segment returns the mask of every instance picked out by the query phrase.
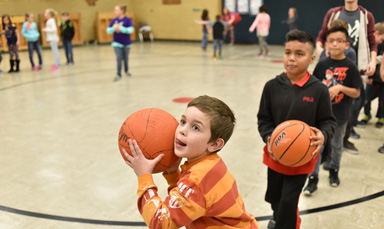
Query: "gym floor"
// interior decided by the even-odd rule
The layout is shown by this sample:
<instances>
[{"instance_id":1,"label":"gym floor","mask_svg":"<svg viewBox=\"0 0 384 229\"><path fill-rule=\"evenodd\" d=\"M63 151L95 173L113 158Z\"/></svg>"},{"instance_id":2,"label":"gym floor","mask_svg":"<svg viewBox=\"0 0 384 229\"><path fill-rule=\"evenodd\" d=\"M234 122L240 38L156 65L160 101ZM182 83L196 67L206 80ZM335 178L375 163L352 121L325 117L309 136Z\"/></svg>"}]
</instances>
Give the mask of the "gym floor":
<instances>
[{"instance_id":1,"label":"gym floor","mask_svg":"<svg viewBox=\"0 0 384 229\"><path fill-rule=\"evenodd\" d=\"M52 73L50 69L54 59L50 50L43 50L44 65L41 71L31 71L27 52L21 52L21 72L13 74L3 73L0 79L0 179L0 228L119 228L123 225L133 228L146 228L137 209L137 178L131 169L124 163L117 146L117 138L120 126L127 116L140 109L151 107L164 109L179 119L186 107L186 103L174 103L173 99L183 97L194 97L205 94L219 98L228 104L233 110L237 119L237 124L233 135L220 154L237 180L239 190L245 202L246 209L257 217L261 228L266 228L271 211L269 204L264 201L267 168L262 162L263 143L257 129L257 115L261 92L265 83L285 70L281 62L283 55L283 46L271 46L272 56L261 58L257 57L258 45L224 45L223 60L212 61L212 44L205 53L197 42L157 42L152 43L133 43L130 56L130 70L132 77L124 77L120 82L113 82L116 70L115 54L109 45L93 45L74 48L75 66L62 65L60 70ZM321 169L319 189L312 197L301 196L299 205L303 228L384 228L384 184L383 180L384 156L376 151L384 142L384 129L374 128L375 117L365 129L355 129L363 136L358 140L353 140L359 150L359 155L352 155L344 151L340 173L341 185L336 188L330 187L327 172ZM154 175L155 182L159 187L159 194L164 200L167 186L161 175ZM2 71L8 70L8 54L3 54ZM64 52L61 48L61 63L65 63ZM377 99L373 103L373 115L377 108Z\"/></svg>"}]
</instances>

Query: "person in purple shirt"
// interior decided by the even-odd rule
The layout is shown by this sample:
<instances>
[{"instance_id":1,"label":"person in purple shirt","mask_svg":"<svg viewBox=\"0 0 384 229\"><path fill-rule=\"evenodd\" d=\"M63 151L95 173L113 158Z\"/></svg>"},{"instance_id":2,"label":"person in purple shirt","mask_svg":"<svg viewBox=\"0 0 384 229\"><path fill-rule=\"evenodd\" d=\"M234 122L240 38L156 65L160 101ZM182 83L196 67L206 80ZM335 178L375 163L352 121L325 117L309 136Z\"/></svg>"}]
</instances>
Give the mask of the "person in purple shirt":
<instances>
[{"instance_id":1,"label":"person in purple shirt","mask_svg":"<svg viewBox=\"0 0 384 229\"><path fill-rule=\"evenodd\" d=\"M107 34L114 34L113 42L111 44L114 48L117 60L117 74L113 81L119 81L121 78L121 74L122 62L124 62L124 71L127 76L131 76L128 70L128 58L131 45L131 38L130 34L134 33L134 27L131 19L125 16L126 10L126 5L118 5L114 7L114 11L116 18L112 20L107 30Z\"/></svg>"}]
</instances>

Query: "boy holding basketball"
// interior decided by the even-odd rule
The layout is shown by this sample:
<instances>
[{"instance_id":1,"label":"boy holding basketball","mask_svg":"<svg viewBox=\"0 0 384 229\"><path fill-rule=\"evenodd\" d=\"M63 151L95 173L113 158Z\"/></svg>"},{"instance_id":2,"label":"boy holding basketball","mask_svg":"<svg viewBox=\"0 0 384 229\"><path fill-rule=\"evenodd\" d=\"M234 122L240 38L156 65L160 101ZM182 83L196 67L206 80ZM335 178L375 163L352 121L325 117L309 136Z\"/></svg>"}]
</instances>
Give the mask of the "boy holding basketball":
<instances>
[{"instance_id":1,"label":"boy holding basketball","mask_svg":"<svg viewBox=\"0 0 384 229\"><path fill-rule=\"evenodd\" d=\"M318 155L323 144L331 139L335 128L335 119L332 113L329 93L326 87L318 80L308 72L307 67L314 61L315 57L313 54L314 48L314 44L312 36L304 31L293 30L286 35L286 39L284 57L284 65L286 72L267 82L263 90L258 116L258 128L261 136L265 143L263 163L268 166L268 182L265 200L270 203L273 211L273 219L270 220L268 228L300 228L300 220L297 207L300 194L306 180L308 174L312 172L318 159ZM311 145L315 145L316 149L313 153L313 160L306 164L298 167L291 167L285 166L276 161L272 153L271 148L270 136L276 127L281 123L288 120L299 120L309 124L316 135L309 137L312 141Z\"/></svg>"},{"instance_id":2,"label":"boy holding basketball","mask_svg":"<svg viewBox=\"0 0 384 229\"><path fill-rule=\"evenodd\" d=\"M236 181L217 152L221 150L232 134L235 123L234 115L228 106L220 100L207 96L200 96L190 102L181 118L180 123L175 132L175 153L178 157L187 159L186 163L181 166L181 172L178 168L180 161L163 173L169 185L168 191L169 195L163 203L157 193L157 187L154 183L151 174L156 164L162 159L161 155L152 160L145 159L136 141L128 140L133 157L124 151L127 159L126 163L132 168L138 177L139 185L138 192L139 196L138 207L143 219L150 228L178 228L184 226L188 228L206 228L210 227L233 228L259 228L255 218L245 210L243 201L237 189Z\"/></svg>"},{"instance_id":3,"label":"boy holding basketball","mask_svg":"<svg viewBox=\"0 0 384 229\"><path fill-rule=\"evenodd\" d=\"M335 187L339 186L340 182L338 174L340 168L340 164L343 148L343 141L348 122L350 118L350 112L352 108L352 98L359 98L361 88L363 84L356 64L346 57L344 51L349 47L348 36L348 32L343 26L336 26L328 30L326 36L326 47L329 53L329 57L318 63L313 73L321 81L328 86L330 97L332 104L332 110L337 122L335 133L331 141L331 152L330 157L326 158L326 164L329 169L329 181L331 186ZM305 194L310 195L317 190L317 187L320 162L318 162L314 171L309 177L308 184L304 191Z\"/></svg>"}]
</instances>

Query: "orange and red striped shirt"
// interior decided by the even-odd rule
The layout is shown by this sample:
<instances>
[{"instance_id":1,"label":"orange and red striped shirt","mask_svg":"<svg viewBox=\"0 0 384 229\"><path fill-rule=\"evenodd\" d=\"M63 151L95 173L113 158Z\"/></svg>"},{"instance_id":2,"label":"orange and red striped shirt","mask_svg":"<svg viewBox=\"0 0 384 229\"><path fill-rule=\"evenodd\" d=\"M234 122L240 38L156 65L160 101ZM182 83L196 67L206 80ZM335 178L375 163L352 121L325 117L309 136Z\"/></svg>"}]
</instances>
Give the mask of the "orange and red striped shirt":
<instances>
[{"instance_id":1,"label":"orange and red striped shirt","mask_svg":"<svg viewBox=\"0 0 384 229\"><path fill-rule=\"evenodd\" d=\"M254 217L245 210L243 200L238 191L234 176L230 173L222 159L215 152L191 163L187 163L181 165L182 171L172 174L164 175L169 185L169 196L162 202L161 198L157 195L157 187L154 183L151 174L145 174L139 177L138 200L138 208L146 224L151 228L178 228L184 226L189 229L202 228L212 229L219 228L247 228L258 229L259 227Z\"/></svg>"}]
</instances>

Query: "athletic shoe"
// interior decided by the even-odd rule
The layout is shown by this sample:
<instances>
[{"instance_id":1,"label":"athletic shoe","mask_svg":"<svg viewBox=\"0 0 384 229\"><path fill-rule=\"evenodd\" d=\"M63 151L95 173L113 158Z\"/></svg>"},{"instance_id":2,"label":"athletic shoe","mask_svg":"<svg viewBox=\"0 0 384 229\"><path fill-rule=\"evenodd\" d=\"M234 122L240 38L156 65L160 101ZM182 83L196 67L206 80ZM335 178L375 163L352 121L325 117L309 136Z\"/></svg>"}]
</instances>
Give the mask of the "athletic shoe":
<instances>
[{"instance_id":1,"label":"athletic shoe","mask_svg":"<svg viewBox=\"0 0 384 229\"><path fill-rule=\"evenodd\" d=\"M114 78L114 82L116 82L120 80L121 80L121 76L118 76L118 75Z\"/></svg>"},{"instance_id":2,"label":"athletic shoe","mask_svg":"<svg viewBox=\"0 0 384 229\"><path fill-rule=\"evenodd\" d=\"M382 128L384 125L384 118L379 118L375 125L376 128Z\"/></svg>"},{"instance_id":3,"label":"athletic shoe","mask_svg":"<svg viewBox=\"0 0 384 229\"><path fill-rule=\"evenodd\" d=\"M384 145L378 149L379 154L380 153L383 153L384 155Z\"/></svg>"},{"instance_id":4,"label":"athletic shoe","mask_svg":"<svg viewBox=\"0 0 384 229\"><path fill-rule=\"evenodd\" d=\"M131 76L131 73L127 72L125 72L125 75L129 77Z\"/></svg>"},{"instance_id":5,"label":"athletic shoe","mask_svg":"<svg viewBox=\"0 0 384 229\"><path fill-rule=\"evenodd\" d=\"M310 196L317 190L318 178L312 175L308 177L308 183L304 190L304 194L308 196Z\"/></svg>"},{"instance_id":6,"label":"athletic shoe","mask_svg":"<svg viewBox=\"0 0 384 229\"><path fill-rule=\"evenodd\" d=\"M53 72L58 70L60 68L58 66L54 65L51 67L51 71Z\"/></svg>"},{"instance_id":7,"label":"athletic shoe","mask_svg":"<svg viewBox=\"0 0 384 229\"><path fill-rule=\"evenodd\" d=\"M271 52L269 51L267 51L266 54L266 56L270 56Z\"/></svg>"},{"instance_id":8,"label":"athletic shoe","mask_svg":"<svg viewBox=\"0 0 384 229\"><path fill-rule=\"evenodd\" d=\"M268 229L274 229L276 225L276 222L273 217L269 222L267 226Z\"/></svg>"},{"instance_id":9,"label":"athletic shoe","mask_svg":"<svg viewBox=\"0 0 384 229\"><path fill-rule=\"evenodd\" d=\"M40 70L39 66L36 66L32 67L33 72L34 71L36 71Z\"/></svg>"},{"instance_id":10,"label":"athletic shoe","mask_svg":"<svg viewBox=\"0 0 384 229\"><path fill-rule=\"evenodd\" d=\"M221 56L219 56L219 59L222 60L224 58Z\"/></svg>"},{"instance_id":11,"label":"athletic shoe","mask_svg":"<svg viewBox=\"0 0 384 229\"><path fill-rule=\"evenodd\" d=\"M365 127L367 123L368 123L371 118L371 115L364 115L364 116L357 124L357 126L361 127Z\"/></svg>"},{"instance_id":12,"label":"athletic shoe","mask_svg":"<svg viewBox=\"0 0 384 229\"><path fill-rule=\"evenodd\" d=\"M261 57L265 55L261 52L260 52L256 55L259 57Z\"/></svg>"},{"instance_id":13,"label":"athletic shoe","mask_svg":"<svg viewBox=\"0 0 384 229\"><path fill-rule=\"evenodd\" d=\"M338 187L340 185L340 181L338 176L338 172L337 168L335 171L335 169L331 169L329 172L329 181L331 186L334 187Z\"/></svg>"},{"instance_id":14,"label":"athletic shoe","mask_svg":"<svg viewBox=\"0 0 384 229\"><path fill-rule=\"evenodd\" d=\"M218 59L215 57L213 57L213 61L216 61Z\"/></svg>"},{"instance_id":15,"label":"athletic shoe","mask_svg":"<svg viewBox=\"0 0 384 229\"><path fill-rule=\"evenodd\" d=\"M351 128L351 130L350 137L356 139L360 139L361 136L353 129L355 128Z\"/></svg>"},{"instance_id":16,"label":"athletic shoe","mask_svg":"<svg viewBox=\"0 0 384 229\"><path fill-rule=\"evenodd\" d=\"M352 142L346 141L348 142L344 142L344 149L348 152L355 155L359 154L358 151L358 150L354 145Z\"/></svg>"}]
</instances>

